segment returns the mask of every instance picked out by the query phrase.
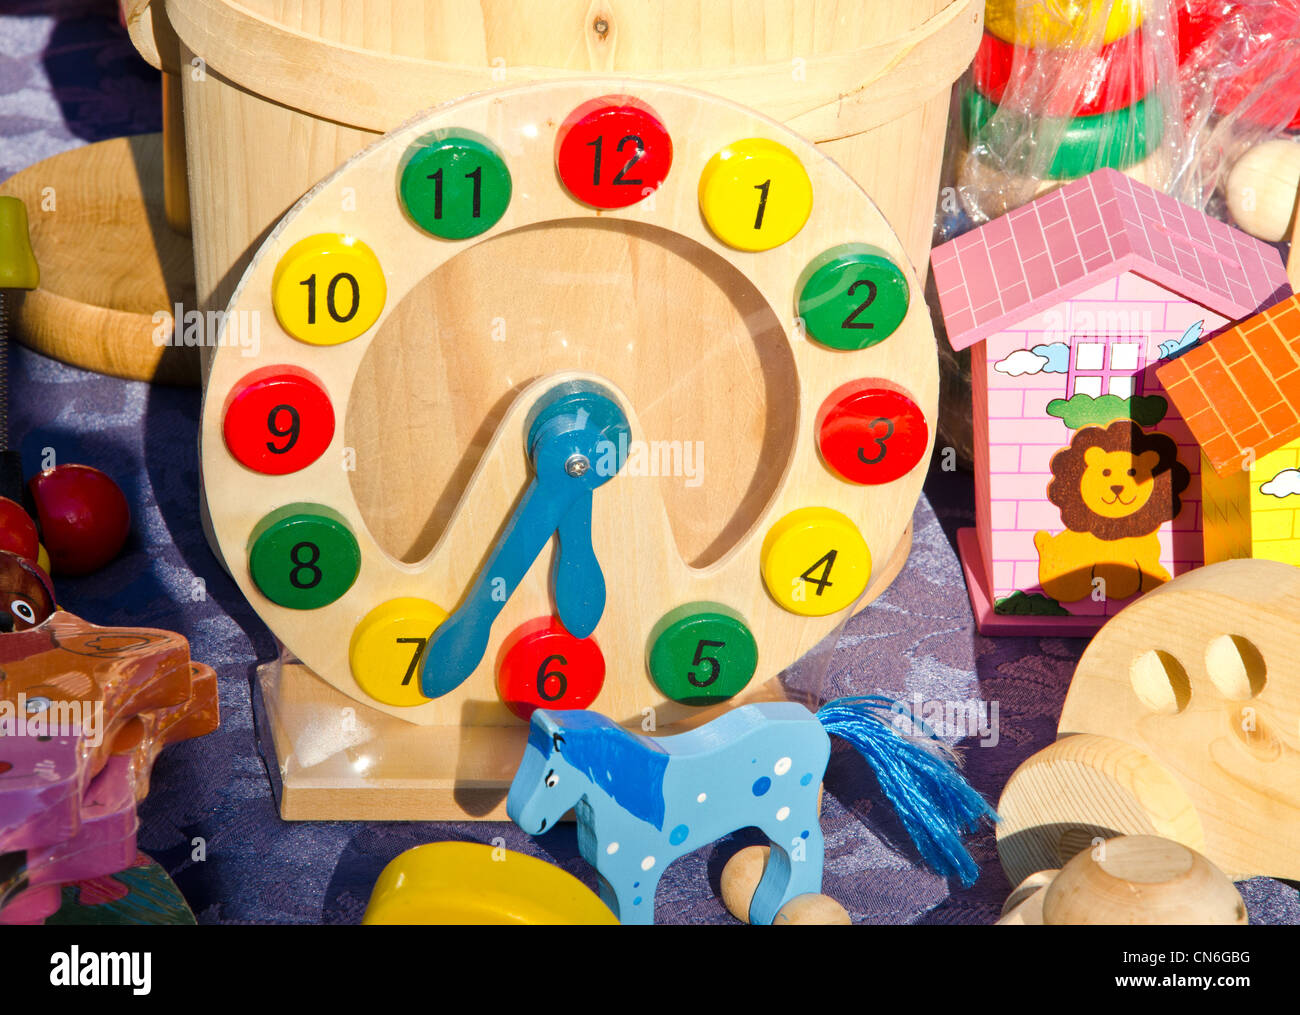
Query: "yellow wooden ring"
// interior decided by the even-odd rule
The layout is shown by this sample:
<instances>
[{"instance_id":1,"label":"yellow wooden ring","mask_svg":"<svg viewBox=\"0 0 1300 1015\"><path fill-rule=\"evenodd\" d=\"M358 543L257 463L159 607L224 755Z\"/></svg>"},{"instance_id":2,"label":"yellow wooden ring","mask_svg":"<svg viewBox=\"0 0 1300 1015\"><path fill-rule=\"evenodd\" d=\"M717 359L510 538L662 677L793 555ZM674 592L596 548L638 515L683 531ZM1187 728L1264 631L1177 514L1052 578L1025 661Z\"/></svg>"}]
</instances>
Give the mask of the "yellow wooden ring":
<instances>
[{"instance_id":1,"label":"yellow wooden ring","mask_svg":"<svg viewBox=\"0 0 1300 1015\"><path fill-rule=\"evenodd\" d=\"M376 883L362 921L366 925L400 924L407 925L454 924L458 925L557 924L617 925L618 921L602 901L571 874L545 861L498 847L466 842L441 842L416 847L399 855L386 866Z\"/></svg>"},{"instance_id":2,"label":"yellow wooden ring","mask_svg":"<svg viewBox=\"0 0 1300 1015\"><path fill-rule=\"evenodd\" d=\"M1142 0L1055 0L1051 3L1022 0L985 0L985 29L998 38L1017 45L1035 48L1089 48L1111 43L1138 29L1143 21Z\"/></svg>"}]
</instances>

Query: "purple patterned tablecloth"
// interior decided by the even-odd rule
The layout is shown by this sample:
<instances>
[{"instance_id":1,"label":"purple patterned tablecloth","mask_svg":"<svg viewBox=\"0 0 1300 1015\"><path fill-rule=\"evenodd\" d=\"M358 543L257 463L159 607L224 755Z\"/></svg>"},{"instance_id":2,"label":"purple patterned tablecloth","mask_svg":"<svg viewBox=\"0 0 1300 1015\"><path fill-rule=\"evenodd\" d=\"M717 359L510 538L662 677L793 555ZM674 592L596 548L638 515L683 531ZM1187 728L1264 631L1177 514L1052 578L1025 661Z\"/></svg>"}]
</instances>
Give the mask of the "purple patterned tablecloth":
<instances>
[{"instance_id":1,"label":"purple patterned tablecloth","mask_svg":"<svg viewBox=\"0 0 1300 1015\"><path fill-rule=\"evenodd\" d=\"M253 708L254 668L277 654L274 640L211 555L200 530L196 496L198 392L103 378L16 348L11 359L14 394L12 429L20 437L26 470L33 473L50 448L60 461L100 466L122 485L133 509L133 535L122 557L94 576L58 583L62 605L95 623L145 624L174 629L190 638L194 656L216 667L221 679L222 726L214 735L168 747L157 763L151 794L141 807L139 846L172 874L201 923L356 923L382 866L403 850L427 841L504 839L507 847L545 857L594 886L594 874L578 856L573 828L565 825L535 841L510 824L290 823L278 819ZM986 639L976 636L953 543L956 528L974 521L971 477L934 470L915 514L915 543L905 571L880 600L850 620L829 658L828 692L884 690L908 700L996 702L998 739L950 736L962 749L971 781L994 803L1016 765L1051 740L1082 641L1057 639ZM158 76L139 59L118 25L113 3L78 0L8 3L0 4L0 179L70 146L160 128ZM993 923L1008 891L989 828L970 841L984 876L964 892L923 869L857 756L838 743L827 774L823 813L827 851L824 889L863 923ZM730 922L718 898L718 877L727 857L755 838L737 835L682 859L665 873L656 903L660 922ZM1265 878L1242 884L1253 922L1300 923L1300 901L1294 888Z\"/></svg>"}]
</instances>

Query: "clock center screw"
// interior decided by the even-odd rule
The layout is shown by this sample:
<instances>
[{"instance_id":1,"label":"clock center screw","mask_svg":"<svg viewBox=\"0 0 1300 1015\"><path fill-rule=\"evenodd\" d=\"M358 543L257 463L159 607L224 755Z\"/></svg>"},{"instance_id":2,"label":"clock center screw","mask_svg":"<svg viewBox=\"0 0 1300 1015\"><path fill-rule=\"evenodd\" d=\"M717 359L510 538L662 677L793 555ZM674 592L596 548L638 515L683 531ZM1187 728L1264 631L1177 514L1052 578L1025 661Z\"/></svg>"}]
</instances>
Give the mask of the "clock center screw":
<instances>
[{"instance_id":1,"label":"clock center screw","mask_svg":"<svg viewBox=\"0 0 1300 1015\"><path fill-rule=\"evenodd\" d=\"M579 478L586 474L590 467L589 459L584 455L580 453L575 453L566 460L564 467L565 471L570 477Z\"/></svg>"}]
</instances>

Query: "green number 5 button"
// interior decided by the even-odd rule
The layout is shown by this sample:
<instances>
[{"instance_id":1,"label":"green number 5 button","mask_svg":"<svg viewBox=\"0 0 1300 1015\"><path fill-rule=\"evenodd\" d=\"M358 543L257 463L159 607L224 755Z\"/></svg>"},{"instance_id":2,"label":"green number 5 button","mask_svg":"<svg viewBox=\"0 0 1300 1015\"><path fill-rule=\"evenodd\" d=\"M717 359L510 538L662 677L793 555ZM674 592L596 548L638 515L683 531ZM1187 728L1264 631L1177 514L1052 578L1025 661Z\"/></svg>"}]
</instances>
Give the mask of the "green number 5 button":
<instances>
[{"instance_id":1,"label":"green number 5 button","mask_svg":"<svg viewBox=\"0 0 1300 1015\"><path fill-rule=\"evenodd\" d=\"M648 666L652 680L662 693L671 700L691 706L707 706L728 700L743 689L754 675L757 664L757 647L755 639L740 615L727 607L715 603L697 602L678 607L666 614L653 628L649 641Z\"/></svg>"}]
</instances>

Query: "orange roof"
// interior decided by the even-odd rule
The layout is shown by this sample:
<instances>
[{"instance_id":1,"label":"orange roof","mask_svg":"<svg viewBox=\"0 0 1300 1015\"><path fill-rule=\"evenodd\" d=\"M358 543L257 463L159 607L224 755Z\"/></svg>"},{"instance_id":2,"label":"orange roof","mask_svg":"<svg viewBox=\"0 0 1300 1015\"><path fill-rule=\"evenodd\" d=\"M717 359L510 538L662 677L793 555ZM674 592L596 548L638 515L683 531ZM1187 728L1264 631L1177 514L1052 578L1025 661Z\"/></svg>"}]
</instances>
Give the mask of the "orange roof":
<instances>
[{"instance_id":1,"label":"orange roof","mask_svg":"<svg viewBox=\"0 0 1300 1015\"><path fill-rule=\"evenodd\" d=\"M1260 457L1300 437L1300 296L1293 296L1231 328L1158 369L1156 374L1217 473L1228 477Z\"/></svg>"}]
</instances>

